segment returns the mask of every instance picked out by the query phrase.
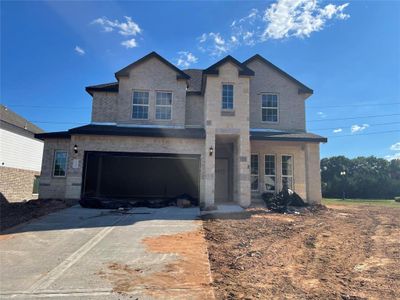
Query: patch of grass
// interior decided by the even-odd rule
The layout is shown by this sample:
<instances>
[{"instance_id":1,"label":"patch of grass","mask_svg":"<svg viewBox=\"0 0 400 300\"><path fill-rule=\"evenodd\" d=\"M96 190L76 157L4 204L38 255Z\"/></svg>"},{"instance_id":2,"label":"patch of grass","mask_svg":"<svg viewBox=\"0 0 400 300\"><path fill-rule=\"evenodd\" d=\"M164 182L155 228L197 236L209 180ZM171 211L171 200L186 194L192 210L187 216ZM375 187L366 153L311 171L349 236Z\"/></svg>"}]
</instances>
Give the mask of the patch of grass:
<instances>
[{"instance_id":1,"label":"patch of grass","mask_svg":"<svg viewBox=\"0 0 400 300\"><path fill-rule=\"evenodd\" d=\"M322 204L327 205L365 205L378 206L395 207L399 207L400 209L400 203L396 203L394 200L382 199L347 199L343 200L341 199L327 198L323 198L322 203Z\"/></svg>"}]
</instances>

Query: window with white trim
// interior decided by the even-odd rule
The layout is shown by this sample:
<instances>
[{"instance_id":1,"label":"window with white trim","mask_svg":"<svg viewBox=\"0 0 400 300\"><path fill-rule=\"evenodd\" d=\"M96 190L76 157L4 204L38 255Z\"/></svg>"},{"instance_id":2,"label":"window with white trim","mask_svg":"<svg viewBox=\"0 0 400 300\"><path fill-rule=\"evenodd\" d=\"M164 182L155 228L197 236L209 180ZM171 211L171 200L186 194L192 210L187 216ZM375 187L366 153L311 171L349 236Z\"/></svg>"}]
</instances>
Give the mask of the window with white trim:
<instances>
[{"instance_id":1,"label":"window with white trim","mask_svg":"<svg viewBox=\"0 0 400 300\"><path fill-rule=\"evenodd\" d=\"M172 93L170 92L157 92L156 95L156 119L159 120L171 120L172 116Z\"/></svg>"},{"instance_id":2,"label":"window with white trim","mask_svg":"<svg viewBox=\"0 0 400 300\"><path fill-rule=\"evenodd\" d=\"M53 177L64 177L66 176L67 164L67 151L61 150L57 150L54 153Z\"/></svg>"},{"instance_id":3,"label":"window with white trim","mask_svg":"<svg viewBox=\"0 0 400 300\"><path fill-rule=\"evenodd\" d=\"M227 110L233 110L233 85L231 84L223 84L222 89L222 109Z\"/></svg>"},{"instance_id":4,"label":"window with white trim","mask_svg":"<svg viewBox=\"0 0 400 300\"><path fill-rule=\"evenodd\" d=\"M293 156L289 155L282 155L282 177L281 175L282 181L282 187L288 186L287 187L292 190L293 190Z\"/></svg>"},{"instance_id":5,"label":"window with white trim","mask_svg":"<svg viewBox=\"0 0 400 300\"><path fill-rule=\"evenodd\" d=\"M258 191L259 187L259 163L258 154L252 154L251 157L251 190L254 191Z\"/></svg>"},{"instance_id":6,"label":"window with white trim","mask_svg":"<svg viewBox=\"0 0 400 300\"><path fill-rule=\"evenodd\" d=\"M134 91L133 94L133 103L132 118L135 119L148 119L149 103L149 92L145 91Z\"/></svg>"},{"instance_id":7,"label":"window with white trim","mask_svg":"<svg viewBox=\"0 0 400 300\"><path fill-rule=\"evenodd\" d=\"M264 173L264 178L265 190L266 192L275 193L276 189L276 160L275 155L265 155L264 168L265 172Z\"/></svg>"},{"instance_id":8,"label":"window with white trim","mask_svg":"<svg viewBox=\"0 0 400 300\"><path fill-rule=\"evenodd\" d=\"M265 122L278 122L278 96L275 94L262 94L261 96L262 116L262 121Z\"/></svg>"}]
</instances>

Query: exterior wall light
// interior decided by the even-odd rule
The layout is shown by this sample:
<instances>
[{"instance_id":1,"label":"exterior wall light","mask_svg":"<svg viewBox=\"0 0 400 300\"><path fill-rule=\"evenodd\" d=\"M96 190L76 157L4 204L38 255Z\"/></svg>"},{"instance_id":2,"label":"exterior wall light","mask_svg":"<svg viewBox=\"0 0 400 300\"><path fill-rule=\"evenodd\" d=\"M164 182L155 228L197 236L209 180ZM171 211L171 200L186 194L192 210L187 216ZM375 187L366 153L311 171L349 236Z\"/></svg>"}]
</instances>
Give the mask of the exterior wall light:
<instances>
[{"instance_id":1,"label":"exterior wall light","mask_svg":"<svg viewBox=\"0 0 400 300\"><path fill-rule=\"evenodd\" d=\"M212 156L214 151L213 147L210 147L209 150L209 155Z\"/></svg>"},{"instance_id":2,"label":"exterior wall light","mask_svg":"<svg viewBox=\"0 0 400 300\"><path fill-rule=\"evenodd\" d=\"M79 153L78 152L78 146L75 144L73 148L75 154Z\"/></svg>"}]
</instances>

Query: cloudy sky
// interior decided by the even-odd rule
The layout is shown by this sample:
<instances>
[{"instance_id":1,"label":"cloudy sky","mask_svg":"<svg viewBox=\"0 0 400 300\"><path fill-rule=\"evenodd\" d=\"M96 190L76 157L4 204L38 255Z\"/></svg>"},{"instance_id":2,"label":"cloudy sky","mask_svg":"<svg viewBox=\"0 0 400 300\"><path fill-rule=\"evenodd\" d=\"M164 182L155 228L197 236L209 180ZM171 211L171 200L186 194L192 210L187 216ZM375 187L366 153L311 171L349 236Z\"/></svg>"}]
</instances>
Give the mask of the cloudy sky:
<instances>
[{"instance_id":1,"label":"cloudy sky","mask_svg":"<svg viewBox=\"0 0 400 300\"><path fill-rule=\"evenodd\" d=\"M329 137L329 143L321 146L321 156L343 155L354 157L360 155L373 155L389 158L400 156L400 1L338 1L276 0L278 1L168 2L1 2L1 102L48 131L58 131L88 123L90 119L91 98L84 90L84 86L115 81L113 73L151 51L157 52L181 68L204 68L229 54L243 61L257 52L313 89L315 94L307 100L307 130Z\"/></svg>"}]
</instances>

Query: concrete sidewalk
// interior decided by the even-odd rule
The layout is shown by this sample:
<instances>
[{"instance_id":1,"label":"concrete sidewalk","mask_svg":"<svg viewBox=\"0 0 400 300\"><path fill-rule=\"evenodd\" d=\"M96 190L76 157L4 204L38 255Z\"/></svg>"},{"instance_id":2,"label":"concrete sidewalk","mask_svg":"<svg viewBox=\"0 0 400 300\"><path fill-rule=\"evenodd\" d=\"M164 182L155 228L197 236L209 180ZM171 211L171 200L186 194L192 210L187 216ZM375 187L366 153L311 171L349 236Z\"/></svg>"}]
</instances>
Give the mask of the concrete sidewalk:
<instances>
[{"instance_id":1,"label":"concrete sidewalk","mask_svg":"<svg viewBox=\"0 0 400 300\"><path fill-rule=\"evenodd\" d=\"M85 209L76 206L49 215L15 228L10 233L0 236L0 264L1 270L0 299L46 299L50 298L61 299L180 299L213 299L214 295L210 285L211 279L206 244L201 231L201 221L196 220L200 211L196 208L183 209L172 207L159 209L137 208L125 213L107 210Z\"/></svg>"}]
</instances>

